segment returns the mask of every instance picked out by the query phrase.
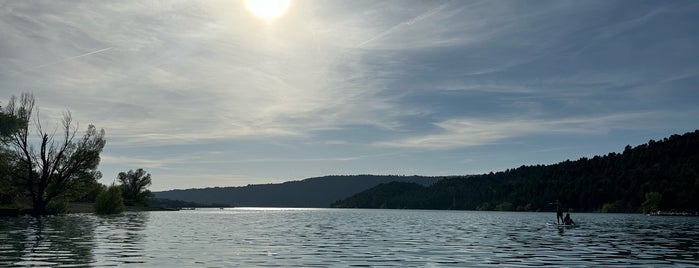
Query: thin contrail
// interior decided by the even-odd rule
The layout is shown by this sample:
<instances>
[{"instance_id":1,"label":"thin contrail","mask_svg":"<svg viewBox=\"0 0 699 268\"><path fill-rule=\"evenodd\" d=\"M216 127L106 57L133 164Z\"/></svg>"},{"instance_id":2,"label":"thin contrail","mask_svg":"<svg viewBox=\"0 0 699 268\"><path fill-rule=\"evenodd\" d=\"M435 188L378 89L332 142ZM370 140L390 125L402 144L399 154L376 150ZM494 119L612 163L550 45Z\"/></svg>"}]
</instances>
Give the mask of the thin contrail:
<instances>
[{"instance_id":1,"label":"thin contrail","mask_svg":"<svg viewBox=\"0 0 699 268\"><path fill-rule=\"evenodd\" d=\"M99 53L113 49L113 47L107 47L109 48L105 48L94 51L79 55L62 59L52 62L32 67L18 71L16 71L13 73L9 73L8 76L14 76L22 74L27 72L32 71L53 65L72 60L79 58L84 57L98 53ZM0 75L4 75L1 72Z\"/></svg>"},{"instance_id":2,"label":"thin contrail","mask_svg":"<svg viewBox=\"0 0 699 268\"><path fill-rule=\"evenodd\" d=\"M109 48L105 48L98 50L90 52L76 56L71 57L62 59L60 60L45 64L26 69L22 72L39 69L48 66L56 64L75 59L83 57L102 52L107 51L112 49L114 47L107 47Z\"/></svg>"},{"instance_id":3,"label":"thin contrail","mask_svg":"<svg viewBox=\"0 0 699 268\"><path fill-rule=\"evenodd\" d=\"M396 30L406 25L411 25L415 23L425 19L437 13L446 7L451 1L448 2L433 8L425 12L410 19L397 24L392 27L361 43L356 46L356 48L360 48L375 40L382 38L390 34Z\"/></svg>"}]
</instances>

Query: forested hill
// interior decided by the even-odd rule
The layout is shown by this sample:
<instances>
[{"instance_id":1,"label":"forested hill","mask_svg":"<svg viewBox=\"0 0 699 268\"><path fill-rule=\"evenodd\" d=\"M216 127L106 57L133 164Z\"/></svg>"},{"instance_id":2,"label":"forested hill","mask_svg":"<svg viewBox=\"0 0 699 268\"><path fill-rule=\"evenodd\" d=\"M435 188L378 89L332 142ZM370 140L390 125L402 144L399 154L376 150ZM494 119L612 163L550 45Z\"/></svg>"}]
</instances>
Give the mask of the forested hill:
<instances>
[{"instance_id":1,"label":"forested hill","mask_svg":"<svg viewBox=\"0 0 699 268\"><path fill-rule=\"evenodd\" d=\"M443 177L398 176L354 175L356 176L329 176L313 178L276 184L268 184L250 185L242 187L221 187L198 189L174 190L154 193L156 198L162 198L207 204L227 204L237 206L282 207L329 207L331 203L345 198L380 184L395 181L425 185L431 185Z\"/></svg>"},{"instance_id":2,"label":"forested hill","mask_svg":"<svg viewBox=\"0 0 699 268\"><path fill-rule=\"evenodd\" d=\"M656 210L674 210L699 211L699 130L681 135L674 135L659 141L650 140L647 144L632 147L627 145L623 152L547 165L525 166L496 173L442 180L430 186L399 183L383 184L336 203L333 207L437 209L549 211L556 208L549 204L558 199L567 207L579 211L633 212Z\"/></svg>"}]
</instances>

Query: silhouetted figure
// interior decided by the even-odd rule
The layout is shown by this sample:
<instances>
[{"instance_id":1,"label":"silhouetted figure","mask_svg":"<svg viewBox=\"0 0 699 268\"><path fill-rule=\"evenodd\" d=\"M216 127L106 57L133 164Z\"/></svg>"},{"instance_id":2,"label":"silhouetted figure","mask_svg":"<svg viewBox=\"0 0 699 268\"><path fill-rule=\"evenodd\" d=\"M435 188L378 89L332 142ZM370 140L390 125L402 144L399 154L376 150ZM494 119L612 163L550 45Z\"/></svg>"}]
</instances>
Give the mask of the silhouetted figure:
<instances>
[{"instance_id":1,"label":"silhouetted figure","mask_svg":"<svg viewBox=\"0 0 699 268\"><path fill-rule=\"evenodd\" d=\"M563 220L562 205L557 199L555 203L549 203L552 205L556 205L557 214L556 218L557 222L557 224L562 224L560 223L564 221Z\"/></svg>"},{"instance_id":2,"label":"silhouetted figure","mask_svg":"<svg viewBox=\"0 0 699 268\"><path fill-rule=\"evenodd\" d=\"M563 224L566 225L573 225L575 224L573 220L571 218L569 213L566 213L566 215L564 219L563 220Z\"/></svg>"}]
</instances>

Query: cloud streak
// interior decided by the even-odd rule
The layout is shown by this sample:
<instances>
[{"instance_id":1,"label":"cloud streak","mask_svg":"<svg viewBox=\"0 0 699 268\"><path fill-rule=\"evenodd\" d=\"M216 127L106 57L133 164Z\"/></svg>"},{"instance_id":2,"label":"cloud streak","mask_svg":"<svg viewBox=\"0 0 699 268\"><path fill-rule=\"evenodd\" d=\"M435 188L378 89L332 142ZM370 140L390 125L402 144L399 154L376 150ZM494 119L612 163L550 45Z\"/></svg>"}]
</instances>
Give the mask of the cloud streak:
<instances>
[{"instance_id":1,"label":"cloud streak","mask_svg":"<svg viewBox=\"0 0 699 268\"><path fill-rule=\"evenodd\" d=\"M441 11L448 6L451 1L441 4L422 13L410 19L397 24L389 28L362 42L355 46L357 48L362 48L371 43L375 41L390 35L394 32L399 30L404 27L408 27L423 20L427 19L431 16Z\"/></svg>"},{"instance_id":2,"label":"cloud streak","mask_svg":"<svg viewBox=\"0 0 699 268\"><path fill-rule=\"evenodd\" d=\"M113 49L113 47L109 47L90 52L75 56L66 58L56 61L32 67L29 68L24 70L23 72L32 71L56 64L62 63L80 58L107 51Z\"/></svg>"},{"instance_id":3,"label":"cloud streak","mask_svg":"<svg viewBox=\"0 0 699 268\"><path fill-rule=\"evenodd\" d=\"M379 142L374 145L378 146L432 150L449 150L507 142L520 138L536 135L544 136L557 135L604 135L613 130L639 127L634 123L652 115L645 113L636 113L634 114L624 114L605 116L546 119L494 119L490 120L461 118L450 119L435 124L440 132L435 134L421 135L388 142Z\"/></svg>"},{"instance_id":4,"label":"cloud streak","mask_svg":"<svg viewBox=\"0 0 699 268\"><path fill-rule=\"evenodd\" d=\"M693 119L699 114L697 84L699 33L696 29L698 5L681 2L638 3L629 1L550 1L527 3L504 1L298 1L275 23L263 22L247 12L242 2L148 0L135 2L7 2L0 7L0 99L32 90L45 117L69 109L82 126L91 123L106 130L108 142L101 168L107 178L126 170L145 166L157 172L154 176L178 178L157 187L187 187L187 178L201 175L213 182L275 178L286 178L336 172L464 171L463 165L485 169L512 166L512 144L520 140L532 141L544 160L577 154L576 149L535 139L539 137L576 137L581 146L607 152L625 137L655 137L695 129ZM470 153L501 145L490 151L492 162L484 163ZM442 151L450 157L438 158Z\"/></svg>"}]
</instances>

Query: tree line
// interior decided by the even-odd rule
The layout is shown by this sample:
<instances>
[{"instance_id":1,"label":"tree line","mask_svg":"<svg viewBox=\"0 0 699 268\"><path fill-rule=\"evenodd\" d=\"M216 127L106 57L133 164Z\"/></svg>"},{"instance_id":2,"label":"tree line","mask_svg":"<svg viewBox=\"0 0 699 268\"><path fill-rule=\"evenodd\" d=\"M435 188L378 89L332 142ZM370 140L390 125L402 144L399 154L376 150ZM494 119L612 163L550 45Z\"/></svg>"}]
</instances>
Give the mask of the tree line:
<instances>
[{"instance_id":1,"label":"tree line","mask_svg":"<svg viewBox=\"0 0 699 268\"><path fill-rule=\"evenodd\" d=\"M651 140L647 143L634 147L627 145L623 152L588 158L584 157L574 161L567 160L556 164L524 166L495 173L444 179L429 187L400 183L384 184L333 204L332 207L435 209L532 211L551 211L556 208L550 204L558 199L567 208L579 211L625 212L648 212L660 210L672 210L697 212L699 207L699 130L681 135L673 135L658 141Z\"/></svg>"},{"instance_id":2,"label":"tree line","mask_svg":"<svg viewBox=\"0 0 699 268\"><path fill-rule=\"evenodd\" d=\"M118 175L120 185L104 186L97 181L103 176L98 169L101 153L106 143L104 129L99 130L90 123L82 136L78 137L78 127L69 111L64 112L59 127L48 127L39 119L34 96L29 93L24 93L18 98L12 96L4 107L0 107L0 207L18 209L28 206L31 213L35 215L43 215L63 212L69 202L94 202L98 200L114 203L115 207L100 212L107 213L119 212L123 205L145 205L152 194L146 189L151 183L150 175L141 169L135 171L123 172Z\"/></svg>"}]
</instances>

